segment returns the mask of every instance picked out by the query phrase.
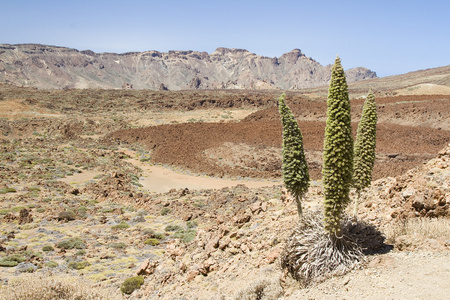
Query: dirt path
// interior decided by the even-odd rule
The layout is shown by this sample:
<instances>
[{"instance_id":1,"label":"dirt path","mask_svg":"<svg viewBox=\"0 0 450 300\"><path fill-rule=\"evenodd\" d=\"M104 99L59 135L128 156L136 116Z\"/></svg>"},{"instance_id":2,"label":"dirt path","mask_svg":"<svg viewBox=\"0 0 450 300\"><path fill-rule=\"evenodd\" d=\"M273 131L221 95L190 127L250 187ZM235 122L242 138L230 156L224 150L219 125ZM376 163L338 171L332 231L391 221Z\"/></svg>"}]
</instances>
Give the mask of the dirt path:
<instances>
[{"instance_id":1,"label":"dirt path","mask_svg":"<svg viewBox=\"0 0 450 300\"><path fill-rule=\"evenodd\" d=\"M146 164L136 159L130 158L128 161L143 170L143 177L140 178L139 183L142 184L142 188L152 193L164 193L168 192L172 189L181 189L188 188L189 190L210 189L220 189L226 187L232 187L240 184L244 184L250 188L256 188L277 185L282 183L279 181L259 180L239 180L225 179L210 177L205 177L194 175L185 174L171 170L165 167ZM135 157L135 152L128 150L124 150L122 151L131 157Z\"/></svg>"}]
</instances>

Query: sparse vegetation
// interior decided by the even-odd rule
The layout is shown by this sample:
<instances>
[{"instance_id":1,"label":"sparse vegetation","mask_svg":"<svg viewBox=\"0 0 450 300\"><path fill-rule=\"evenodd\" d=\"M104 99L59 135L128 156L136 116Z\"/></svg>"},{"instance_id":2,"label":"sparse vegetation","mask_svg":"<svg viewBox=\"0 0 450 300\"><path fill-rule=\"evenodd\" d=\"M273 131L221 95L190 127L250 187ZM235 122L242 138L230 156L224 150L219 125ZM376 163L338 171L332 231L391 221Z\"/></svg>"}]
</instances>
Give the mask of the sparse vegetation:
<instances>
[{"instance_id":1,"label":"sparse vegetation","mask_svg":"<svg viewBox=\"0 0 450 300\"><path fill-rule=\"evenodd\" d=\"M323 160L324 216L323 220L318 218L319 212L312 212L306 217L301 218L299 223L288 240L282 254L281 264L282 268L288 270L293 278L305 285L315 281L320 281L329 276L344 274L355 267L362 259L363 253L360 247L353 237L348 226L350 222L342 223L345 209L350 200L349 194L352 181L353 165L353 142L351 124L350 104L344 70L338 56L333 66L327 104L327 118L325 132Z\"/></svg>"},{"instance_id":2,"label":"sparse vegetation","mask_svg":"<svg viewBox=\"0 0 450 300\"><path fill-rule=\"evenodd\" d=\"M85 300L94 299L105 300L122 299L121 295L117 295L113 290L106 288L92 288L90 282L81 278L75 279L68 276L54 276L50 274L33 274L27 275L25 274L13 279L5 286L0 288L2 299L9 300L45 300L56 299L79 300Z\"/></svg>"},{"instance_id":3,"label":"sparse vegetation","mask_svg":"<svg viewBox=\"0 0 450 300\"><path fill-rule=\"evenodd\" d=\"M37 90L0 85L0 92L10 108L25 107L27 118L21 118L20 111L0 120L0 188L15 188L15 192L0 193L0 260L5 266L1 268L0 293L2 299L46 299L43 290L55 300L55 289L68 299L107 299L122 298L119 291L122 281L148 262L148 267L143 271L146 286L132 296L151 299L168 298L224 297L241 299L290 298L321 298L314 286L303 292L290 276L284 281L279 271L280 251L290 233L284 229L297 219L295 206L285 206L279 200L282 194L280 134L281 128L276 101L280 92L241 91L185 91L179 92L83 90ZM320 291L331 292L337 298L365 298L363 286L373 295L377 292L358 279L366 273L376 276L379 282L392 282L394 292L410 284L420 290L417 278L428 287L439 281L447 258L447 223L423 218L423 223L399 222L425 213L440 221L447 216L448 203L446 199L447 169L445 160L435 159L433 167L400 177L395 176L434 157L448 143L447 96L433 96L384 98L377 88L377 100L381 114L377 145L379 154L373 178L394 177L380 180L367 190L358 215L375 222L386 234L398 253L377 255L380 266L362 271L356 270L342 278L334 278L332 287L325 282ZM320 178L321 148L325 118L325 99L322 95L309 98L302 92L289 90L286 99L302 130L312 184L302 207L306 215L323 197ZM198 190L187 185L169 193L157 191L148 187L152 174L148 169L162 166L189 176L198 183L206 176L221 176L239 186ZM255 178L271 178L274 187L252 188ZM60 211L72 211L77 219L70 222L57 221ZM350 227L344 214L342 234L349 228L356 244L361 245L362 241L353 235L355 223ZM32 222L20 224L21 209L27 209L33 216ZM67 244L75 237L85 244L82 250ZM356 297L348 296L341 284L363 294ZM190 117L208 122L203 124L182 124ZM41 276L51 277L59 283L56 288L48 281L38 281ZM322 216L317 212L317 230L324 232ZM351 102L353 108L362 106L361 93ZM383 266L394 255L395 263L389 266L389 279ZM411 263L411 269L399 275L399 266ZM122 221L131 226L127 229L111 229ZM374 239L368 230L355 228L362 235ZM338 256L326 246L328 258L325 262ZM429 264L437 272L428 272L423 264ZM94 289L82 296L80 292L94 285ZM322 236L317 245L330 245ZM103 297L109 286L116 292ZM19 288L14 281L23 279L25 283ZM243 103L243 110L236 110L236 103ZM433 250L425 255L414 250ZM161 215L164 208L170 209L169 214ZM304 234L304 244L308 243L308 234ZM68 245L58 248L60 241ZM209 105L218 106L209 112ZM353 109L354 120L359 112ZM422 172L423 178L413 177ZM231 141L221 145L225 138ZM204 144L211 149L201 149Z\"/></svg>"}]
</instances>

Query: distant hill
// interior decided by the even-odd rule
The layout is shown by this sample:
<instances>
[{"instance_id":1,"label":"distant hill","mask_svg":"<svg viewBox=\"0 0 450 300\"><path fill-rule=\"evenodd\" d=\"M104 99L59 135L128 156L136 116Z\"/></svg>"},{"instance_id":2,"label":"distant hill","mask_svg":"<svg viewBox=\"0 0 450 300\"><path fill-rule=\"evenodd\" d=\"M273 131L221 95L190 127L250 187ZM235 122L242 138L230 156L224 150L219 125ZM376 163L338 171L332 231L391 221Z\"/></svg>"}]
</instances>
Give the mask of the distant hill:
<instances>
[{"instance_id":1,"label":"distant hill","mask_svg":"<svg viewBox=\"0 0 450 300\"><path fill-rule=\"evenodd\" d=\"M305 56L299 49L295 49L278 57L271 58L258 55L242 49L219 48L211 53L192 51L170 51L166 53L155 51L120 53L95 53L89 50L80 51L70 48L35 44L22 44L16 45L0 44L0 82L44 88L124 88L147 89L168 89L172 90L193 89L300 89L326 85L329 81L331 65L323 66L313 59ZM377 77L375 72L362 67L346 70L348 83Z\"/></svg>"},{"instance_id":2,"label":"distant hill","mask_svg":"<svg viewBox=\"0 0 450 300\"><path fill-rule=\"evenodd\" d=\"M403 74L365 80L361 81L353 82L349 84L349 92L353 95L366 95L370 87L377 92L387 96L402 95L434 95L438 94L443 95L450 95L450 65L441 67L415 71ZM321 87L307 88L302 90L303 93L319 95L323 97L328 93L328 86L319 86Z\"/></svg>"}]
</instances>

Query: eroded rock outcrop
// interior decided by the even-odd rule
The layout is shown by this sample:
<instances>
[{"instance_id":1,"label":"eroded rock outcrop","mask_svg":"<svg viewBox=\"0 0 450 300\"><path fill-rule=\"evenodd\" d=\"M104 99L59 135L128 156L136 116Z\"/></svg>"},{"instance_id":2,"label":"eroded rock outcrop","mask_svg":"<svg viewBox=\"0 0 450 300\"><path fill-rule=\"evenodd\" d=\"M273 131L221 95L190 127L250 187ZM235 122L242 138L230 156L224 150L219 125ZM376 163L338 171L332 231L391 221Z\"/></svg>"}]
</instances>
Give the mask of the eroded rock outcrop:
<instances>
[{"instance_id":1,"label":"eroded rock outcrop","mask_svg":"<svg viewBox=\"0 0 450 300\"><path fill-rule=\"evenodd\" d=\"M164 87L171 90L194 89L298 89L326 85L330 78L330 65L324 66L302 53L300 49L295 49L277 58L264 57L243 49L218 48L212 53L193 51L170 51L166 53L156 51L117 53L95 53L89 49L81 51L69 48L34 44L22 44L16 45L0 44L0 82L4 82L41 88L111 88L160 89ZM376 72L360 67L347 71L347 81L351 82L376 77ZM123 86L125 80L127 85Z\"/></svg>"}]
</instances>

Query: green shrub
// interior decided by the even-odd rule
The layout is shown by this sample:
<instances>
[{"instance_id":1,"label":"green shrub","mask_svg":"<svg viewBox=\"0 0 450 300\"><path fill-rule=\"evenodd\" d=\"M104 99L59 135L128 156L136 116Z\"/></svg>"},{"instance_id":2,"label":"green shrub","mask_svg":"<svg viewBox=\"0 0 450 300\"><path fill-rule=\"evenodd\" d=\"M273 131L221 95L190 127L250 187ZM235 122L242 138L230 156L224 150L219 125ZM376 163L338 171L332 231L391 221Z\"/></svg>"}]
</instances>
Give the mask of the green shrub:
<instances>
[{"instance_id":1,"label":"green shrub","mask_svg":"<svg viewBox=\"0 0 450 300\"><path fill-rule=\"evenodd\" d=\"M72 211L61 211L58 215L58 220L61 221L70 221L75 220L76 216L74 212Z\"/></svg>"},{"instance_id":2,"label":"green shrub","mask_svg":"<svg viewBox=\"0 0 450 300\"><path fill-rule=\"evenodd\" d=\"M26 259L25 257L19 254L11 254L0 259L0 267L14 267L18 265L20 263L25 261Z\"/></svg>"},{"instance_id":3,"label":"green shrub","mask_svg":"<svg viewBox=\"0 0 450 300\"><path fill-rule=\"evenodd\" d=\"M147 235L151 235L151 236L155 234L155 231L153 229L149 228L146 228L142 230L142 234Z\"/></svg>"},{"instance_id":4,"label":"green shrub","mask_svg":"<svg viewBox=\"0 0 450 300\"><path fill-rule=\"evenodd\" d=\"M158 239L154 238L150 238L146 240L145 240L144 244L148 245L155 246L160 244L160 241Z\"/></svg>"},{"instance_id":5,"label":"green shrub","mask_svg":"<svg viewBox=\"0 0 450 300\"><path fill-rule=\"evenodd\" d=\"M84 249L87 247L85 243L79 238L69 238L71 239L67 239L56 244L56 247L68 250L71 249Z\"/></svg>"},{"instance_id":6,"label":"green shrub","mask_svg":"<svg viewBox=\"0 0 450 300\"><path fill-rule=\"evenodd\" d=\"M78 208L77 207L77 212L79 216L84 217L86 217L88 209L86 208L88 207L82 206Z\"/></svg>"},{"instance_id":7,"label":"green shrub","mask_svg":"<svg viewBox=\"0 0 450 300\"><path fill-rule=\"evenodd\" d=\"M113 226L112 225L111 229L119 230L117 229L126 229L130 227L130 225L123 221L121 223Z\"/></svg>"},{"instance_id":8,"label":"green shrub","mask_svg":"<svg viewBox=\"0 0 450 300\"><path fill-rule=\"evenodd\" d=\"M144 281L144 277L142 276L136 276L127 279L123 282L120 289L121 289L122 293L126 294L130 294L137 289L138 289L143 285Z\"/></svg>"},{"instance_id":9,"label":"green shrub","mask_svg":"<svg viewBox=\"0 0 450 300\"><path fill-rule=\"evenodd\" d=\"M74 255L77 256L82 256L86 254L86 251L82 250L77 251Z\"/></svg>"},{"instance_id":10,"label":"green shrub","mask_svg":"<svg viewBox=\"0 0 450 300\"><path fill-rule=\"evenodd\" d=\"M18 191L14 188L6 187L1 189L0 190L0 194L13 193L17 192Z\"/></svg>"},{"instance_id":11,"label":"green shrub","mask_svg":"<svg viewBox=\"0 0 450 300\"><path fill-rule=\"evenodd\" d=\"M46 245L42 247L42 251L46 252L53 251L54 251L54 248L50 245Z\"/></svg>"},{"instance_id":12,"label":"green shrub","mask_svg":"<svg viewBox=\"0 0 450 300\"><path fill-rule=\"evenodd\" d=\"M58 266L58 265L59 264L54 261L50 261L46 263L45 262L45 266L50 268L54 268Z\"/></svg>"},{"instance_id":13,"label":"green shrub","mask_svg":"<svg viewBox=\"0 0 450 300\"><path fill-rule=\"evenodd\" d=\"M172 232L177 231L182 229L182 227L178 225L169 225L165 227L165 231Z\"/></svg>"},{"instance_id":14,"label":"green shrub","mask_svg":"<svg viewBox=\"0 0 450 300\"><path fill-rule=\"evenodd\" d=\"M17 261L1 260L0 261L0 267L14 267L18 265L18 262Z\"/></svg>"},{"instance_id":15,"label":"green shrub","mask_svg":"<svg viewBox=\"0 0 450 300\"><path fill-rule=\"evenodd\" d=\"M160 213L163 217L164 216L170 213L171 211L171 209L167 207L163 207L165 208L162 208Z\"/></svg>"},{"instance_id":16,"label":"green shrub","mask_svg":"<svg viewBox=\"0 0 450 300\"><path fill-rule=\"evenodd\" d=\"M77 262L73 261L69 263L68 264L68 268L72 269L79 270L83 269L90 265L90 263L86 261L81 261Z\"/></svg>"},{"instance_id":17,"label":"green shrub","mask_svg":"<svg viewBox=\"0 0 450 300\"><path fill-rule=\"evenodd\" d=\"M127 244L123 242L119 242L117 243L112 243L108 245L109 248L118 249L123 249L127 247Z\"/></svg>"},{"instance_id":18,"label":"green shrub","mask_svg":"<svg viewBox=\"0 0 450 300\"><path fill-rule=\"evenodd\" d=\"M19 263L24 262L26 260L25 256L23 256L19 254L13 254L9 255L3 258L2 260L7 261L15 261Z\"/></svg>"},{"instance_id":19,"label":"green shrub","mask_svg":"<svg viewBox=\"0 0 450 300\"><path fill-rule=\"evenodd\" d=\"M189 228L194 228L198 226L197 221L195 220L193 221L188 221L186 222L186 226Z\"/></svg>"},{"instance_id":20,"label":"green shrub","mask_svg":"<svg viewBox=\"0 0 450 300\"><path fill-rule=\"evenodd\" d=\"M177 231L176 231L173 237L176 238L180 239L180 241L184 243L188 243L194 240L196 235L196 230L192 229L185 229L187 230L182 229Z\"/></svg>"}]
</instances>

